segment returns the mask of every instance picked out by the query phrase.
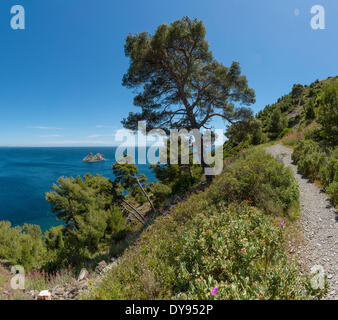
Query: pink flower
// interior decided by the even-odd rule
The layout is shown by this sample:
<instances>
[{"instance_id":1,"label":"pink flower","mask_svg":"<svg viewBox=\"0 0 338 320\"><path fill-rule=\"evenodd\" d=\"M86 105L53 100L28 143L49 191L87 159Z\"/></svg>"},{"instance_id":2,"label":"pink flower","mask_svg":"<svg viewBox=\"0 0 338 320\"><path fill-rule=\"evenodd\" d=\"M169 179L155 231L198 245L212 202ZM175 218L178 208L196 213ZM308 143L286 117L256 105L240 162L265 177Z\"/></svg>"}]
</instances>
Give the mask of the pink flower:
<instances>
[{"instance_id":1,"label":"pink flower","mask_svg":"<svg viewBox=\"0 0 338 320\"><path fill-rule=\"evenodd\" d=\"M216 295L218 292L218 288L215 288L211 290L211 294L214 295Z\"/></svg>"},{"instance_id":2,"label":"pink flower","mask_svg":"<svg viewBox=\"0 0 338 320\"><path fill-rule=\"evenodd\" d=\"M281 221L280 226L284 226L285 222L283 221Z\"/></svg>"}]
</instances>

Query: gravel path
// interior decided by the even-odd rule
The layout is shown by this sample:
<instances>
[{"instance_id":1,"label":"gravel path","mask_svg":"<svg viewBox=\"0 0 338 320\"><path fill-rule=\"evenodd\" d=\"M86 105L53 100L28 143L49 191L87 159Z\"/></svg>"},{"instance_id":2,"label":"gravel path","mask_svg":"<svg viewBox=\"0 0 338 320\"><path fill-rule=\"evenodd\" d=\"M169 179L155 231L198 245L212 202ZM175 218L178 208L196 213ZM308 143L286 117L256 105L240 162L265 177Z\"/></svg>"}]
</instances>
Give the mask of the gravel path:
<instances>
[{"instance_id":1,"label":"gravel path","mask_svg":"<svg viewBox=\"0 0 338 320\"><path fill-rule=\"evenodd\" d=\"M283 163L291 168L299 185L300 195L300 207L301 215L299 223L303 239L292 251L296 254L302 271L309 273L313 265L321 265L324 269L330 284L329 292L325 299L338 299L338 212L332 205L325 193L307 179L297 172L297 167L292 162L291 157L292 151L279 144L271 147L267 147L266 151L275 157L283 161Z\"/></svg>"}]
</instances>

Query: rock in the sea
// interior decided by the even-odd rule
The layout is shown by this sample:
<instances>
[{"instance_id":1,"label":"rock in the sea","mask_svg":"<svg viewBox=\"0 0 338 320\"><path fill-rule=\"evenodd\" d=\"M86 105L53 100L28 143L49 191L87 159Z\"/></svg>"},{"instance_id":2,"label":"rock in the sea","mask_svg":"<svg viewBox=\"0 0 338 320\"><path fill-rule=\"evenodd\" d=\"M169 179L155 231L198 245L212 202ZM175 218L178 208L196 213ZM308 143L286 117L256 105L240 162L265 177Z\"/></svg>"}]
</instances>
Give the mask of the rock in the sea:
<instances>
[{"instance_id":1,"label":"rock in the sea","mask_svg":"<svg viewBox=\"0 0 338 320\"><path fill-rule=\"evenodd\" d=\"M106 160L103 154L98 153L95 155L91 152L90 151L89 155L86 156L83 160L83 162L95 162L104 161Z\"/></svg>"}]
</instances>

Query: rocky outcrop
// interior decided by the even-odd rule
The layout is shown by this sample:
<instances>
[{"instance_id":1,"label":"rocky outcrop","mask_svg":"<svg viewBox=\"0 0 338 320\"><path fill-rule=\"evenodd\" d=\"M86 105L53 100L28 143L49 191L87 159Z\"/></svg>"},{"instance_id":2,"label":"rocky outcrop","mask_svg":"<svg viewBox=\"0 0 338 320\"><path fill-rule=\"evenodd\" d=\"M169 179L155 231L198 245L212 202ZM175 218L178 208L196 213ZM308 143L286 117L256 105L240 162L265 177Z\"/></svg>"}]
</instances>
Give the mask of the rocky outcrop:
<instances>
[{"instance_id":1,"label":"rocky outcrop","mask_svg":"<svg viewBox=\"0 0 338 320\"><path fill-rule=\"evenodd\" d=\"M95 155L91 152L90 151L89 155L86 156L83 160L83 162L97 162L104 161L106 160L103 154L98 153Z\"/></svg>"},{"instance_id":2,"label":"rocky outcrop","mask_svg":"<svg viewBox=\"0 0 338 320\"><path fill-rule=\"evenodd\" d=\"M101 261L97 266L95 269L95 271L97 274L101 274L106 267L107 267L107 263L105 261Z\"/></svg>"}]
</instances>

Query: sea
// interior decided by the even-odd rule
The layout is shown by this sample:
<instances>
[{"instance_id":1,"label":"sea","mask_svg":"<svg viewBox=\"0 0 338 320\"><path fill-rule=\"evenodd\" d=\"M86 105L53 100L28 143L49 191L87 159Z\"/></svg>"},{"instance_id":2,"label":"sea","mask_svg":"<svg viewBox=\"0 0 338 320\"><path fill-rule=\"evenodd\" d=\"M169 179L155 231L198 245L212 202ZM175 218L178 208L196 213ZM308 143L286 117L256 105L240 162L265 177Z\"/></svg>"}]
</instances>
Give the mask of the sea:
<instances>
[{"instance_id":1,"label":"sea","mask_svg":"<svg viewBox=\"0 0 338 320\"><path fill-rule=\"evenodd\" d=\"M45 199L45 193L52 190L53 185L57 180L61 176L67 177L80 175L82 177L87 173L94 175L99 174L108 178L113 178L112 166L115 162L115 147L34 147L30 148L22 147L0 147L0 220L10 221L13 226L20 225L26 223L39 225L43 231L47 230L51 227L63 223L57 220L55 215L51 211L50 205ZM104 154L107 160L103 162L86 163L81 160L91 152ZM153 170L149 169L149 165L138 165L140 173L145 174L150 182L156 180Z\"/></svg>"}]
</instances>

